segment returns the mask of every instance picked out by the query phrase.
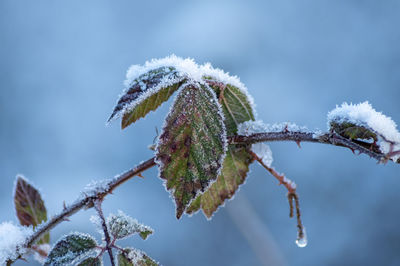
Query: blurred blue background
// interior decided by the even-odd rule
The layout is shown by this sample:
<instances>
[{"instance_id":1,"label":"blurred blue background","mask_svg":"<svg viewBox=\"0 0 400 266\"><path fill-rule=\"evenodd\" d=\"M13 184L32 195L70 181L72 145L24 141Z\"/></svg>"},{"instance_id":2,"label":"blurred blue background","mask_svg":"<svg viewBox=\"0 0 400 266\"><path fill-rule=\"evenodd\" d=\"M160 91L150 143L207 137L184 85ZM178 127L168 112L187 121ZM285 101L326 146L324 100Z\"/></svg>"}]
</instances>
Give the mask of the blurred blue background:
<instances>
[{"instance_id":1,"label":"blurred blue background","mask_svg":"<svg viewBox=\"0 0 400 266\"><path fill-rule=\"evenodd\" d=\"M0 2L0 77L1 83L0 106L0 221L16 221L13 210L12 191L15 174L22 173L41 189L50 215L62 209L63 201L72 202L88 182L116 175L153 155L147 147L155 136L155 127L160 128L171 101L124 131L120 130L118 122L106 128L105 123L122 89L126 71L131 64L142 64L147 60L174 54L183 57L193 57L197 63L207 62L239 76L255 99L259 118L268 123L289 121L312 128L326 129L326 113L344 101L357 103L368 99L378 111L382 111L400 123L400 2L395 0L379 1L96 1L26 1L4 0ZM155 168L144 173L145 180L134 178L115 192L105 203L105 213L115 212L120 209L155 229L156 233L144 242L137 237L122 242L140 249L166 265L400 265L399 189L400 185L400 166L392 163L380 165L366 156L354 156L349 150L321 145L303 143L301 150L293 143L273 143L274 166L297 182L304 222L309 238L309 245L302 249L295 245L296 232L295 219L289 219L285 189L260 167L254 164L246 183L234 199L216 213L212 221L207 221L201 213L176 221L174 205L164 188ZM95 211L89 210L78 214L52 231L52 242L71 230L96 233L88 219ZM31 259L28 265L36 265Z\"/></svg>"}]
</instances>

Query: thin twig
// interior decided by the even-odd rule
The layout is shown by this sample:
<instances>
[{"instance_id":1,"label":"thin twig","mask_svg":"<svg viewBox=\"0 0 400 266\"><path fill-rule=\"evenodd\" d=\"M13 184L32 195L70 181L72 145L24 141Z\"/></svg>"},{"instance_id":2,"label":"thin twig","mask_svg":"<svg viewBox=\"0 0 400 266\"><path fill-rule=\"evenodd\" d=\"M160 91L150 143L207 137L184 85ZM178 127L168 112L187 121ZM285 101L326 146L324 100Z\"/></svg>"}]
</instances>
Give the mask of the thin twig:
<instances>
[{"instance_id":1,"label":"thin twig","mask_svg":"<svg viewBox=\"0 0 400 266\"><path fill-rule=\"evenodd\" d=\"M292 181L284 176L283 174L279 174L274 168L268 166L263 162L261 158L257 156L254 152L250 152L254 159L256 160L279 181L279 184L283 184L288 191L287 197L288 199L290 211L289 213L289 217L293 217L294 212L293 201L295 202L298 233L299 238L302 238L304 235L304 227L301 220L301 215L300 208L299 199L298 195L296 191L296 184Z\"/></svg>"},{"instance_id":2,"label":"thin twig","mask_svg":"<svg viewBox=\"0 0 400 266\"><path fill-rule=\"evenodd\" d=\"M155 165L154 157L123 173L120 175L110 179L110 180L107 184L108 189L106 190L100 191L96 194L92 195L88 195L83 198L78 200L74 203L68 206L65 206L62 212L54 216L49 220L45 223L37 227L36 231L28 238L24 247L29 248L48 231L67 219L69 217L84 208L89 208L93 207L96 200L103 199L106 195L111 193L117 187L131 178L152 167Z\"/></svg>"},{"instance_id":3,"label":"thin twig","mask_svg":"<svg viewBox=\"0 0 400 266\"><path fill-rule=\"evenodd\" d=\"M327 133L323 134L316 134L313 132L283 131L280 131L278 132L255 133L248 136L241 135L233 136L229 137L229 143L233 144L238 143L253 143L262 142L285 141L295 141L296 143L305 142L309 142L327 144L349 148L350 150L365 154L375 159L379 162L385 162L391 158L386 154L384 154L374 149L371 149L371 144L357 140L353 140L345 138L341 136L334 132Z\"/></svg>"},{"instance_id":4,"label":"thin twig","mask_svg":"<svg viewBox=\"0 0 400 266\"><path fill-rule=\"evenodd\" d=\"M94 205L95 208L100 218L104 234L104 239L106 243L106 248L108 252L110 259L111 265L114 266L115 266L114 257L112 251L112 244L113 246L108 230L105 218L103 213L101 203L102 205L102 200L97 200Z\"/></svg>"}]
</instances>

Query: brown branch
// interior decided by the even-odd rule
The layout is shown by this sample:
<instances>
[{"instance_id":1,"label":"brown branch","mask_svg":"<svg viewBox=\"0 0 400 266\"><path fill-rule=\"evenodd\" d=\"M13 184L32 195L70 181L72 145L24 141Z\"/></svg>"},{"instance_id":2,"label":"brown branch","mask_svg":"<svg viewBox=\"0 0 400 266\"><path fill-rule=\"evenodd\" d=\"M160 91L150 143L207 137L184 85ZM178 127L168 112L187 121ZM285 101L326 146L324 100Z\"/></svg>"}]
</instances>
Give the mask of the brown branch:
<instances>
[{"instance_id":1,"label":"brown branch","mask_svg":"<svg viewBox=\"0 0 400 266\"><path fill-rule=\"evenodd\" d=\"M370 143L357 140L353 140L345 138L341 136L334 132L327 133L323 134L316 134L313 132L285 131L276 132L256 133L247 136L241 135L233 136L229 137L229 141L231 144L240 143L254 143L261 142L284 141L293 141L298 144L303 141L304 142L309 142L327 144L349 148L350 150L365 154L375 159L380 163L386 162L390 159L390 155L381 153L379 150L373 148Z\"/></svg>"},{"instance_id":2,"label":"brown branch","mask_svg":"<svg viewBox=\"0 0 400 266\"><path fill-rule=\"evenodd\" d=\"M283 174L279 174L275 169L266 165L259 156L257 156L254 152L250 152L254 159L258 161L267 171L279 181L279 184L283 184L288 191L287 197L288 199L290 209L289 216L291 219L294 215L294 212L293 201L295 202L296 210L296 214L298 233L298 238L303 238L305 234L304 233L304 227L301 220L301 215L300 208L299 199L298 195L296 191L296 184L292 181L284 176Z\"/></svg>"},{"instance_id":3,"label":"brown branch","mask_svg":"<svg viewBox=\"0 0 400 266\"><path fill-rule=\"evenodd\" d=\"M89 195L84 196L82 199L78 199L75 203L65 207L62 212L54 216L49 220L45 223L37 227L37 230L28 238L24 247L27 248L31 248L34 243L42 237L42 235L56 226L67 219L67 218L84 208L89 208L94 207L95 202L99 200L103 200L105 196L111 193L116 188L131 178L152 167L155 166L154 157L121 174L115 177L110 179L107 183L104 190L101 190Z\"/></svg>"},{"instance_id":4,"label":"brown branch","mask_svg":"<svg viewBox=\"0 0 400 266\"><path fill-rule=\"evenodd\" d=\"M99 200L95 202L94 206L100 218L102 227L104 234L104 239L106 243L106 248L108 252L110 259L111 265L114 266L115 266L114 255L113 257L112 246L113 244L110 237L107 226L105 218L103 213L101 203L102 205L102 200Z\"/></svg>"}]
</instances>

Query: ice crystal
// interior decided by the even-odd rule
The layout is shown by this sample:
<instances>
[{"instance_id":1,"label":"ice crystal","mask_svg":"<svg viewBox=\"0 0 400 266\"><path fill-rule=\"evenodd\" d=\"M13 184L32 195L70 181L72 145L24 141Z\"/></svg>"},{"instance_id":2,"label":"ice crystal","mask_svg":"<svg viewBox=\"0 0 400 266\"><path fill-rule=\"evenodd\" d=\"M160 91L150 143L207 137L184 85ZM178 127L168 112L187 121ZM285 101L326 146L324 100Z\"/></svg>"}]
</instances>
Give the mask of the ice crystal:
<instances>
[{"instance_id":1,"label":"ice crystal","mask_svg":"<svg viewBox=\"0 0 400 266\"><path fill-rule=\"evenodd\" d=\"M261 133L266 132L264 133L273 132L281 132L285 131L294 132L309 132L308 128L303 126L299 126L294 123L288 122L279 123L271 124L266 124L262 121L260 120L256 120L258 121L247 121L238 125L238 135L243 135L248 136L257 133Z\"/></svg>"},{"instance_id":2,"label":"ice crystal","mask_svg":"<svg viewBox=\"0 0 400 266\"><path fill-rule=\"evenodd\" d=\"M273 161L272 152L269 146L270 145L268 145L264 143L254 143L256 144L252 144L251 150L259 157L266 166L271 167Z\"/></svg>"},{"instance_id":3,"label":"ice crystal","mask_svg":"<svg viewBox=\"0 0 400 266\"><path fill-rule=\"evenodd\" d=\"M27 251L22 247L26 239L32 232L32 228L29 227L17 226L10 222L4 222L0 224L0 265L5 265L7 260L14 260L21 254L23 254Z\"/></svg>"}]
</instances>

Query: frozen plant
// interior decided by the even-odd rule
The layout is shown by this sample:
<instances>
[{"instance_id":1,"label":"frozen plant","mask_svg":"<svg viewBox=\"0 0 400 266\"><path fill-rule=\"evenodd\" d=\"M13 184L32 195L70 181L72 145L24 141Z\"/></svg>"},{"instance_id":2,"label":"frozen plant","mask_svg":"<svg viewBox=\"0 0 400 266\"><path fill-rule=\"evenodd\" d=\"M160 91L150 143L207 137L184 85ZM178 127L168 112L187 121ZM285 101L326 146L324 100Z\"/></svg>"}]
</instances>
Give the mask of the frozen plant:
<instances>
[{"instance_id":1,"label":"frozen plant","mask_svg":"<svg viewBox=\"0 0 400 266\"><path fill-rule=\"evenodd\" d=\"M104 198L126 181L154 166L158 166L160 178L164 180L164 185L171 195L176 206L176 218L180 219L183 214L191 215L201 210L210 220L220 206L232 198L247 177L251 163L257 162L263 167L286 188L291 217L296 217L298 232L296 242L299 247L307 246L307 237L301 220L300 205L295 183L273 168L272 149L265 143L275 141L295 141L299 147L301 142L312 142L344 147L367 155L382 163L390 161L400 164L400 135L394 122L386 116L376 111L367 102L355 105L345 103L328 113L328 128L327 132L313 131L289 122L270 125L256 119L254 100L239 79L211 66L211 64L198 65L191 59L183 59L173 56L147 62L142 66L133 66L128 70L125 88L107 122L121 117L121 127L125 128L156 109L174 94L176 95L156 143L152 148L155 152L154 157L140 163L135 167L109 179L95 181L87 186L75 202L64 206L63 210L49 218L39 191L22 176L17 177L14 193L15 208L21 227L6 222L0 225L0 264L10 264L33 253L35 258L47 265L103 265L103 254L108 253L111 265L158 265L140 249L118 247L116 241L137 234L144 239L154 232L151 228L141 224L121 211L105 218L102 208ZM101 245L90 235L80 233L71 233L61 238L51 248L49 236L50 230L80 210L94 208L98 214L90 219L101 233Z\"/></svg>"}]
</instances>

